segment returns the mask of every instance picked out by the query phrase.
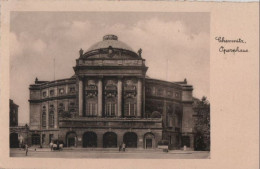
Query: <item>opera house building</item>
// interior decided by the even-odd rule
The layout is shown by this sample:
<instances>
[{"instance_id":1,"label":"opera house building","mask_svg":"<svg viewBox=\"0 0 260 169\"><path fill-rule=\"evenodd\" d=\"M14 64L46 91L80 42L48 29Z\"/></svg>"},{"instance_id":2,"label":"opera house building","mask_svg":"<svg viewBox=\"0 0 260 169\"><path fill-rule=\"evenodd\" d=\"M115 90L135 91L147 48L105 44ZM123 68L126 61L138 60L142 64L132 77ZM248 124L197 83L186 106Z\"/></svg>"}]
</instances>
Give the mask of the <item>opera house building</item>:
<instances>
[{"instance_id":1,"label":"opera house building","mask_svg":"<svg viewBox=\"0 0 260 169\"><path fill-rule=\"evenodd\" d=\"M63 141L65 147L85 147L110 148L117 147L124 142L128 148L151 149L157 148L158 144L161 140L167 140L172 147L179 149L185 145L191 149L193 149L194 140L193 111L192 107L193 99L192 93L193 89L192 85L187 84L186 78L183 82L172 82L155 79L145 76L148 69L143 58L141 49L137 52L133 51L128 45L118 40L118 37L114 35L105 35L102 40L90 47L86 52L81 49L75 65L73 68L75 73L72 77L53 81L42 81L36 78L34 84L29 85L30 95L29 103L30 107L30 118L29 145L41 145L46 148L52 140L59 140Z\"/></svg>"}]
</instances>

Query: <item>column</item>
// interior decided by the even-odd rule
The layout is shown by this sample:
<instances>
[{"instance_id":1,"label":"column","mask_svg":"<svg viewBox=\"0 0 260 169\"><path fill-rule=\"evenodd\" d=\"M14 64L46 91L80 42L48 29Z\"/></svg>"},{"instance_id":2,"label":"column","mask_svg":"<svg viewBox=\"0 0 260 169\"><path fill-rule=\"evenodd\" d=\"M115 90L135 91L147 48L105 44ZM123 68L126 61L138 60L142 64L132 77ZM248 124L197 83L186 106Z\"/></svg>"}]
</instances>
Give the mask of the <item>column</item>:
<instances>
[{"instance_id":1,"label":"column","mask_svg":"<svg viewBox=\"0 0 260 169\"><path fill-rule=\"evenodd\" d=\"M82 79L79 79L79 87L78 98L79 96L78 100L78 104L79 116L83 116L83 83Z\"/></svg>"},{"instance_id":2,"label":"column","mask_svg":"<svg viewBox=\"0 0 260 169\"><path fill-rule=\"evenodd\" d=\"M102 92L103 94L102 89L102 78L99 78L98 81L98 117L102 117Z\"/></svg>"},{"instance_id":3,"label":"column","mask_svg":"<svg viewBox=\"0 0 260 169\"><path fill-rule=\"evenodd\" d=\"M137 87L137 117L141 117L142 115L141 116L142 110L142 79L138 78Z\"/></svg>"},{"instance_id":4,"label":"column","mask_svg":"<svg viewBox=\"0 0 260 169\"><path fill-rule=\"evenodd\" d=\"M56 99L56 102L55 107L56 107L54 111L54 128L57 129L58 125L58 102ZM58 93L58 90L57 91Z\"/></svg>"},{"instance_id":5,"label":"column","mask_svg":"<svg viewBox=\"0 0 260 169\"><path fill-rule=\"evenodd\" d=\"M49 127L49 102L47 102L46 107L46 129L50 128Z\"/></svg>"},{"instance_id":6,"label":"column","mask_svg":"<svg viewBox=\"0 0 260 169\"><path fill-rule=\"evenodd\" d=\"M120 117L122 116L122 80L120 77L118 80L117 90L118 94L118 107L117 110L118 108L118 112L117 116Z\"/></svg>"}]
</instances>

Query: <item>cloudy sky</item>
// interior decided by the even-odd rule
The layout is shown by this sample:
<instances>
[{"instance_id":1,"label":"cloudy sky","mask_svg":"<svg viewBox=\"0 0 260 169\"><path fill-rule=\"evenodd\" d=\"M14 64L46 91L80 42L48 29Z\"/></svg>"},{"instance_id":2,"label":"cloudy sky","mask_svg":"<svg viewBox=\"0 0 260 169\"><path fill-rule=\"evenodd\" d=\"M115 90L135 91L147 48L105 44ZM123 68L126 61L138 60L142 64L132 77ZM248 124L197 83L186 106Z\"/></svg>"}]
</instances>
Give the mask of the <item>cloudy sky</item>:
<instances>
[{"instance_id":1,"label":"cloudy sky","mask_svg":"<svg viewBox=\"0 0 260 169\"><path fill-rule=\"evenodd\" d=\"M29 123L29 85L33 83L36 77L40 80L51 80L64 78L68 78L74 74L72 67L75 66L75 61L79 56L79 49L81 48L86 51L92 44L100 41L105 34L114 34L118 36L119 40L124 42L131 46L133 50L138 51L139 47L143 49L142 57L146 60L146 65L149 67L147 75L154 78L171 81L183 81L186 77L188 82L194 86L194 96L200 98L205 95L210 99L209 86L209 63L210 55L209 33L210 17L209 13L166 13L120 12L15 12L11 12L11 21L10 50L11 54L10 63L10 98L19 105L19 123ZM54 73L54 58L55 60L55 76Z\"/></svg>"}]
</instances>

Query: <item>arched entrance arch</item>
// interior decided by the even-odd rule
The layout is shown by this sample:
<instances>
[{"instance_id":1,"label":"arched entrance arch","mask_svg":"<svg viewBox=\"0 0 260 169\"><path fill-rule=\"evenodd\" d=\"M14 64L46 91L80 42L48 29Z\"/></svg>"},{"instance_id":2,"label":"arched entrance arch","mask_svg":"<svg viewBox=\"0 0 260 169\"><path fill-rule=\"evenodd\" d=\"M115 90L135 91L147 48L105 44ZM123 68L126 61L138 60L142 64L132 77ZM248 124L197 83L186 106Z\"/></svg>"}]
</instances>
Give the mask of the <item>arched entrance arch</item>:
<instances>
[{"instance_id":1,"label":"arched entrance arch","mask_svg":"<svg viewBox=\"0 0 260 169\"><path fill-rule=\"evenodd\" d=\"M68 132L66 135L66 143L67 147L76 147L77 136L75 132L71 131L73 132Z\"/></svg>"},{"instance_id":2,"label":"arched entrance arch","mask_svg":"<svg viewBox=\"0 0 260 169\"><path fill-rule=\"evenodd\" d=\"M125 143L127 148L137 148L137 137L136 133L132 132L128 132L124 134L123 139L124 143Z\"/></svg>"},{"instance_id":3,"label":"arched entrance arch","mask_svg":"<svg viewBox=\"0 0 260 169\"><path fill-rule=\"evenodd\" d=\"M112 132L108 132L104 134L103 137L103 146L104 148L108 148L117 147L117 137L116 133Z\"/></svg>"},{"instance_id":4,"label":"arched entrance arch","mask_svg":"<svg viewBox=\"0 0 260 169\"><path fill-rule=\"evenodd\" d=\"M38 134L32 134L32 138L31 136L32 141L32 145L40 145L40 135Z\"/></svg>"},{"instance_id":5,"label":"arched entrance arch","mask_svg":"<svg viewBox=\"0 0 260 169\"><path fill-rule=\"evenodd\" d=\"M155 148L155 137L153 133L149 132L150 133L146 133L144 136L144 148L147 149Z\"/></svg>"},{"instance_id":6,"label":"arched entrance arch","mask_svg":"<svg viewBox=\"0 0 260 169\"><path fill-rule=\"evenodd\" d=\"M18 148L19 146L19 144L18 133L11 133L10 136L10 148Z\"/></svg>"},{"instance_id":7,"label":"arched entrance arch","mask_svg":"<svg viewBox=\"0 0 260 169\"><path fill-rule=\"evenodd\" d=\"M97 147L97 137L96 133L92 132L85 132L83 135L83 140L82 144L84 144L81 146L86 147Z\"/></svg>"}]
</instances>

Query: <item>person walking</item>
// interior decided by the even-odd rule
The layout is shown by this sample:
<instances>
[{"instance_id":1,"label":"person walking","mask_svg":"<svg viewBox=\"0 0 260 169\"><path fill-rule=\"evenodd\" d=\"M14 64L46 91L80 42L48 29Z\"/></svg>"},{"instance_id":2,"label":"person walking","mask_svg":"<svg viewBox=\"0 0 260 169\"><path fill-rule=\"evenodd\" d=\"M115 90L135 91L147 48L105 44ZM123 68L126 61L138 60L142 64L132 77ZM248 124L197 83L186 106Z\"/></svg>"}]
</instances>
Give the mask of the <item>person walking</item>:
<instances>
[{"instance_id":1,"label":"person walking","mask_svg":"<svg viewBox=\"0 0 260 169\"><path fill-rule=\"evenodd\" d=\"M122 147L122 142L119 146L119 153L121 151Z\"/></svg>"},{"instance_id":2,"label":"person walking","mask_svg":"<svg viewBox=\"0 0 260 169\"><path fill-rule=\"evenodd\" d=\"M28 151L28 145L26 143L25 147L26 155L27 157Z\"/></svg>"},{"instance_id":3,"label":"person walking","mask_svg":"<svg viewBox=\"0 0 260 169\"><path fill-rule=\"evenodd\" d=\"M51 140L50 144L51 152L53 149L53 142Z\"/></svg>"},{"instance_id":4,"label":"person walking","mask_svg":"<svg viewBox=\"0 0 260 169\"><path fill-rule=\"evenodd\" d=\"M124 142L123 141L122 148L125 153L125 150L126 146Z\"/></svg>"}]
</instances>

